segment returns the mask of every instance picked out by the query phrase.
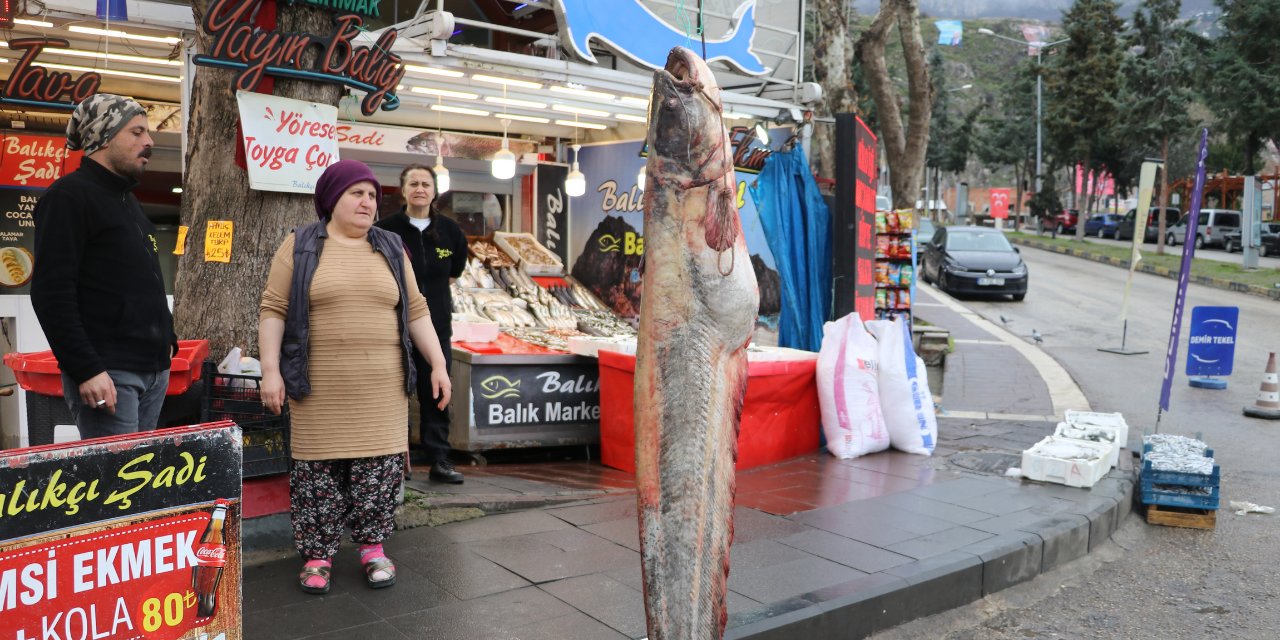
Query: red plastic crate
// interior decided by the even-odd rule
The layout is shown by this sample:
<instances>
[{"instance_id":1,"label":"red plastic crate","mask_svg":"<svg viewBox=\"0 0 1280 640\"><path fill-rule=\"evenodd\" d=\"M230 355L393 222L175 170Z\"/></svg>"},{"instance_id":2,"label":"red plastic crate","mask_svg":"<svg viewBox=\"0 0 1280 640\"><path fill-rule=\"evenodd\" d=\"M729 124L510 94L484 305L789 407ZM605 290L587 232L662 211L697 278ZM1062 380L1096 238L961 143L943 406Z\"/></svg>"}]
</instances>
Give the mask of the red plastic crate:
<instances>
[{"instance_id":1,"label":"red plastic crate","mask_svg":"<svg viewBox=\"0 0 1280 640\"><path fill-rule=\"evenodd\" d=\"M52 351L24 353L9 353L4 355L3 362L14 371L18 385L25 390L47 396L62 397L63 393L60 368ZM178 353L171 361L170 377L167 395L180 395L188 390L194 381L201 378L201 364L209 354L208 340L180 340Z\"/></svg>"}]
</instances>

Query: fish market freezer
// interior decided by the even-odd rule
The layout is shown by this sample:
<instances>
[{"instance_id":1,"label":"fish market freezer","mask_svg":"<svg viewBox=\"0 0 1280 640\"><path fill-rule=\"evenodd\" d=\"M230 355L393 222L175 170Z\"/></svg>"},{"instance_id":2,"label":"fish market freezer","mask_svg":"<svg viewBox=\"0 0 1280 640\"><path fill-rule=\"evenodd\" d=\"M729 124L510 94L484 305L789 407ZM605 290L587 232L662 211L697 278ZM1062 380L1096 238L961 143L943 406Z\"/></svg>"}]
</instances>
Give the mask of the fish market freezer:
<instances>
[{"instance_id":1,"label":"fish market freezer","mask_svg":"<svg viewBox=\"0 0 1280 640\"><path fill-rule=\"evenodd\" d=\"M600 409L598 365L594 358L570 354L534 354L478 353L454 345L451 378L453 387L452 416L449 437L450 446L458 451L475 452L498 449L588 445L598 444Z\"/></svg>"}]
</instances>

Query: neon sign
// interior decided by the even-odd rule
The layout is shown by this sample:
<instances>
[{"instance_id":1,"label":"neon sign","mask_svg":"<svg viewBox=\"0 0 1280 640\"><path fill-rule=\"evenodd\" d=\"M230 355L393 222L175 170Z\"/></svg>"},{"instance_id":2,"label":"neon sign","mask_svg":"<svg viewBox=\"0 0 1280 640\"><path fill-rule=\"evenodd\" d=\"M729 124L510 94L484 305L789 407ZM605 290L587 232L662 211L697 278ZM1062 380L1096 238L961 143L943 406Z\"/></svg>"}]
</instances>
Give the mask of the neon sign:
<instances>
[{"instance_id":1,"label":"neon sign","mask_svg":"<svg viewBox=\"0 0 1280 640\"><path fill-rule=\"evenodd\" d=\"M334 16L335 30L327 37L310 34L265 30L254 26L252 20L263 0L216 0L202 20L202 28L214 38L210 52L193 57L193 62L198 65L238 70L234 85L237 90L253 91L264 75L316 81L347 86L367 92L360 106L364 116L372 115L379 109L390 111L398 108L400 100L394 91L406 72L401 57L390 52L398 33L393 29L386 30L371 47L352 44L361 31L362 19L356 15ZM304 68L303 59L305 53L314 48L319 58L308 68Z\"/></svg>"},{"instance_id":2,"label":"neon sign","mask_svg":"<svg viewBox=\"0 0 1280 640\"><path fill-rule=\"evenodd\" d=\"M285 0L290 4L303 4L318 8L346 13L353 13L375 18L380 17L378 0Z\"/></svg>"},{"instance_id":3,"label":"neon sign","mask_svg":"<svg viewBox=\"0 0 1280 640\"><path fill-rule=\"evenodd\" d=\"M0 102L18 105L73 110L80 102L98 92L101 81L101 75L93 71L74 78L70 73L50 70L33 64L40 52L47 47L62 48L70 47L68 40L43 38L23 38L9 41L8 47L14 50L25 50L15 67L0 96Z\"/></svg>"}]
</instances>

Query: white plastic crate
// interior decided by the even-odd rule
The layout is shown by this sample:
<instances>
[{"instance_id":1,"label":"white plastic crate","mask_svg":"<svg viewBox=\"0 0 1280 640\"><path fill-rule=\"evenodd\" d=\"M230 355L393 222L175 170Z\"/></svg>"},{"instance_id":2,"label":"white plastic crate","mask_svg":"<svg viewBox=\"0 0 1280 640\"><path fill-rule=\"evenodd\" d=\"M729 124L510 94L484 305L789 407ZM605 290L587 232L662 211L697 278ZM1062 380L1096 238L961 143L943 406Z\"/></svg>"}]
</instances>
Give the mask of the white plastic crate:
<instances>
[{"instance_id":1,"label":"white plastic crate","mask_svg":"<svg viewBox=\"0 0 1280 640\"><path fill-rule=\"evenodd\" d=\"M1022 454L1022 475L1028 479L1062 484L1075 487L1090 487L1107 474L1111 467L1108 463L1110 447L1086 441L1070 440L1048 436Z\"/></svg>"},{"instance_id":2,"label":"white plastic crate","mask_svg":"<svg viewBox=\"0 0 1280 640\"><path fill-rule=\"evenodd\" d=\"M495 341L500 333L500 328L498 323L452 320L452 336L451 341L458 342L486 343Z\"/></svg>"},{"instance_id":3,"label":"white plastic crate","mask_svg":"<svg viewBox=\"0 0 1280 640\"><path fill-rule=\"evenodd\" d=\"M1097 426L1112 427L1118 430L1118 441L1121 447L1127 447L1129 428L1122 414L1118 412L1112 413L1107 413L1067 410L1065 414L1065 421L1070 424L1085 426Z\"/></svg>"},{"instance_id":4,"label":"white plastic crate","mask_svg":"<svg viewBox=\"0 0 1280 640\"><path fill-rule=\"evenodd\" d=\"M1108 459L1108 465L1113 468L1118 464L1119 454L1122 444L1119 435L1120 430L1115 427L1092 425L1074 425L1067 423L1058 423L1054 436L1059 438L1104 444L1110 446L1110 453ZM1088 435L1100 438L1096 440L1089 437L1079 437L1081 431L1088 432Z\"/></svg>"}]
</instances>

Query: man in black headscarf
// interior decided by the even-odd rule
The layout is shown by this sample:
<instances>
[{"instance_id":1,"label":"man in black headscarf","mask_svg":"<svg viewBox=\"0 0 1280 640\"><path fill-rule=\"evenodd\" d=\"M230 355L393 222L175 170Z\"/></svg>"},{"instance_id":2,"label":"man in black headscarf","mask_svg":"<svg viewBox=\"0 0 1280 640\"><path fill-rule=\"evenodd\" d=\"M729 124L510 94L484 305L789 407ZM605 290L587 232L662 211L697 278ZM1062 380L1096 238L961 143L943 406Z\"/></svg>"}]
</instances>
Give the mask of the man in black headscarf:
<instances>
[{"instance_id":1,"label":"man in black headscarf","mask_svg":"<svg viewBox=\"0 0 1280 640\"><path fill-rule=\"evenodd\" d=\"M62 371L63 393L84 439L155 429L167 388L171 358L177 346L159 264L156 231L132 193L151 158L153 145L144 108L131 99L109 94L96 94L77 105L67 129L68 149L85 151L79 169L52 183L35 208L35 263L31 291L34 310Z\"/></svg>"}]
</instances>

